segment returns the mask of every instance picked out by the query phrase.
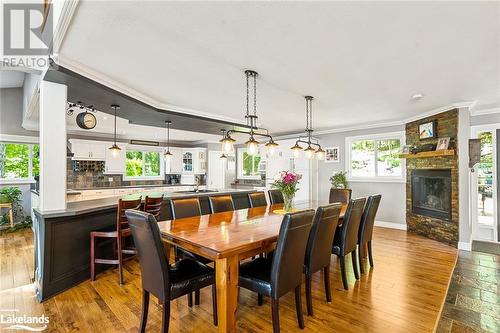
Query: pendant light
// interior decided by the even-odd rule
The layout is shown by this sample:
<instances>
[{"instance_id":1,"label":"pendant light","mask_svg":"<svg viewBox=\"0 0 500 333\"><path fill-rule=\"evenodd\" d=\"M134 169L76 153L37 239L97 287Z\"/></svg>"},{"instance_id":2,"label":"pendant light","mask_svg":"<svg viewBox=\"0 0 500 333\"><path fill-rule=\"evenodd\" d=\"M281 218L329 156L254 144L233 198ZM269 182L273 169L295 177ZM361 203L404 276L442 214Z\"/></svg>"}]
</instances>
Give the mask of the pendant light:
<instances>
[{"instance_id":1,"label":"pendant light","mask_svg":"<svg viewBox=\"0 0 500 333\"><path fill-rule=\"evenodd\" d=\"M165 122L167 130L167 150L164 155L166 157L164 158L170 159L173 155L170 151L170 137L169 137L171 121L168 120L166 121Z\"/></svg>"},{"instance_id":2,"label":"pendant light","mask_svg":"<svg viewBox=\"0 0 500 333\"><path fill-rule=\"evenodd\" d=\"M116 136L117 128L116 124L117 120L117 110L119 110L121 106L115 104L111 105L111 107L114 111L114 142L112 146L108 148L111 150L113 156L115 157L121 149L117 144L116 141Z\"/></svg>"},{"instance_id":3,"label":"pendant light","mask_svg":"<svg viewBox=\"0 0 500 333\"><path fill-rule=\"evenodd\" d=\"M268 139L268 141L265 145L269 155L273 155L276 147L279 145L273 141L272 135L269 135L267 130L258 128L257 123L258 118L257 113L257 87L256 85L258 73L252 70L245 70L246 82L246 113L245 118L250 129L248 131L238 130L231 130L223 131L223 136L220 141L224 152L228 153L232 151L236 140L231 137L231 134L236 133L240 133L249 135L249 139L245 143L248 149L249 155L254 155L258 153L259 146L260 142L255 137L264 137ZM253 80L253 113L250 112L250 80Z\"/></svg>"},{"instance_id":4,"label":"pendant light","mask_svg":"<svg viewBox=\"0 0 500 333\"><path fill-rule=\"evenodd\" d=\"M301 151L304 150L307 158L312 159L315 155L318 160L324 159L325 152L322 148L317 139L312 138L312 131L313 133L312 124L312 102L314 98L311 96L305 96L306 104L306 130L305 128L306 136L304 137L299 137L296 142L291 148L295 157L299 156ZM298 143L303 143L308 146L304 149ZM314 145L317 149L313 148Z\"/></svg>"}]
</instances>

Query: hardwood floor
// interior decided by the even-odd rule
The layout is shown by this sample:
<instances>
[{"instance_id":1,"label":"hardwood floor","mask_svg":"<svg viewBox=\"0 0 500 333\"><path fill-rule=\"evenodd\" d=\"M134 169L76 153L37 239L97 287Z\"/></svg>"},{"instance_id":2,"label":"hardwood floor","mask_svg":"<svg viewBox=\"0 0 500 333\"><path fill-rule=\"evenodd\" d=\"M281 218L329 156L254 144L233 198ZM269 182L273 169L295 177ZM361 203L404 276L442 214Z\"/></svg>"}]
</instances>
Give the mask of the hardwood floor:
<instances>
[{"instance_id":1,"label":"hardwood floor","mask_svg":"<svg viewBox=\"0 0 500 333\"><path fill-rule=\"evenodd\" d=\"M436 326L456 259L457 253L456 249L422 237L397 230L375 227L373 246L375 267L362 276L359 281L355 281L349 259L348 269L349 291L343 291L338 262L333 255L330 270L333 301L330 305L325 302L322 273L315 274L313 280L313 295L314 317L305 316L305 330L299 330L295 315L294 293L289 293L280 300L281 332L432 332ZM17 315L38 316L44 314L50 318L48 332L137 332L140 318L141 294L140 270L137 261L126 262L124 272L125 284L120 288L118 281L118 273L115 268L97 276L96 282L87 281L40 304L36 302L31 281L33 274L33 238L31 230L23 230L0 237L0 314L9 315L8 310L18 309ZM218 332L212 324L211 288L205 288L202 292L201 305L189 308L185 298L172 302L170 332ZM257 306L257 295L241 288L238 302L237 325L240 332L270 332L272 327L270 301L265 298L263 306ZM152 299L147 329L148 332L160 332L161 310L156 301ZM306 297L302 297L304 310Z\"/></svg>"}]
</instances>

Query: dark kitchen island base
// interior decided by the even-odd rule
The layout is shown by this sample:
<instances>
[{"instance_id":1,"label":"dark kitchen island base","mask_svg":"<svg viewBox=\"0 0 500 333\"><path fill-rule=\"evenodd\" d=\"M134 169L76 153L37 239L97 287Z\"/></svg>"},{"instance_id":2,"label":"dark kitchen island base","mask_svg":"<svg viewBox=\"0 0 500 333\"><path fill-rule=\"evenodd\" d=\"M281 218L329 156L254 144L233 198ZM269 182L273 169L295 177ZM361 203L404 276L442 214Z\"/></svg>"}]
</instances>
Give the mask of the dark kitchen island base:
<instances>
[{"instance_id":1,"label":"dark kitchen island base","mask_svg":"<svg viewBox=\"0 0 500 333\"><path fill-rule=\"evenodd\" d=\"M90 278L90 232L115 227L118 197L69 203L67 210L52 212L42 212L36 209L34 225L35 239L35 286L37 300L41 302ZM159 220L171 220L170 198L187 197L199 197L202 214L210 214L208 199L208 195L231 194L235 205L235 209L249 208L248 193L255 192L252 190L228 190L215 193L197 194L184 194L166 193ZM96 250L102 256L108 255L111 259L113 255L113 242L110 240L101 242ZM111 267L106 265L97 265L98 271Z\"/></svg>"}]
</instances>

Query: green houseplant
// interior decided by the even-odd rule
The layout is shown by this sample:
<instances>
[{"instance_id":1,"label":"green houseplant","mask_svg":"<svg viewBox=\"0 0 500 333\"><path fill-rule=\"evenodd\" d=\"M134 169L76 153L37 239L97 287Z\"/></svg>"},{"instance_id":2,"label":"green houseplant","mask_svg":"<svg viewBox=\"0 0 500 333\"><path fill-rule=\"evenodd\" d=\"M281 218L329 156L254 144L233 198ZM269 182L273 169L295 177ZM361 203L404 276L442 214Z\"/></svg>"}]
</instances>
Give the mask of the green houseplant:
<instances>
[{"instance_id":1,"label":"green houseplant","mask_svg":"<svg viewBox=\"0 0 500 333\"><path fill-rule=\"evenodd\" d=\"M344 189L348 187L348 184L346 174L348 173L341 171L334 173L329 179L333 188L340 189Z\"/></svg>"}]
</instances>

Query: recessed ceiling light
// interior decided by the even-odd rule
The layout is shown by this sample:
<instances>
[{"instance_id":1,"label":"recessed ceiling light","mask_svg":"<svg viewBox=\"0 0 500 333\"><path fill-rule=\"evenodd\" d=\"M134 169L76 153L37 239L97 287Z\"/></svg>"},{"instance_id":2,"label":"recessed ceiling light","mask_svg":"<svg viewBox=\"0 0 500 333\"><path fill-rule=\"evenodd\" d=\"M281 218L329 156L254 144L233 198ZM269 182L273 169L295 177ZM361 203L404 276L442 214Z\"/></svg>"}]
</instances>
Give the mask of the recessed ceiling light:
<instances>
[{"instance_id":1,"label":"recessed ceiling light","mask_svg":"<svg viewBox=\"0 0 500 333\"><path fill-rule=\"evenodd\" d=\"M109 118L107 116L103 116L103 119L106 120Z\"/></svg>"},{"instance_id":2,"label":"recessed ceiling light","mask_svg":"<svg viewBox=\"0 0 500 333\"><path fill-rule=\"evenodd\" d=\"M411 98L412 101L417 101L422 99L422 97L423 99L425 95L421 93L418 93L411 96Z\"/></svg>"}]
</instances>

